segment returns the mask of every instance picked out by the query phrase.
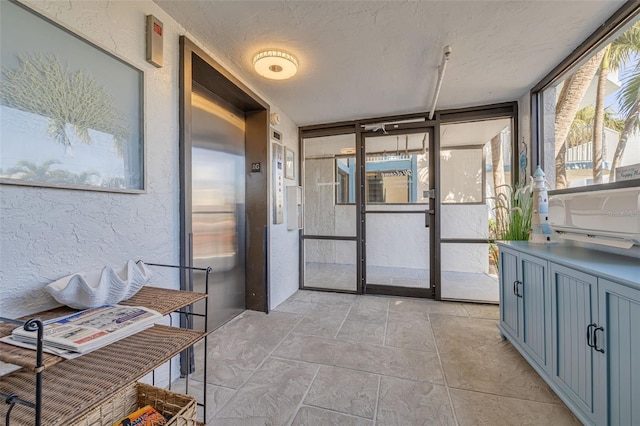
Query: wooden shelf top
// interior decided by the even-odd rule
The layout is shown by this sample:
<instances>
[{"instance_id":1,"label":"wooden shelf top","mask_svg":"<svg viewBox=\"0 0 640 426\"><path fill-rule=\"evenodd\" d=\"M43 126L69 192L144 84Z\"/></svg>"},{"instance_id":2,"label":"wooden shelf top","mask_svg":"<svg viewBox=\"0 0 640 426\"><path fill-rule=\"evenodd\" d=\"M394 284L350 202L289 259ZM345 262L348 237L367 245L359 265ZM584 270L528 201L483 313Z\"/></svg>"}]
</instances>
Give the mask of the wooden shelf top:
<instances>
[{"instance_id":1,"label":"wooden shelf top","mask_svg":"<svg viewBox=\"0 0 640 426\"><path fill-rule=\"evenodd\" d=\"M142 306L160 312L163 316L208 297L205 293L200 293L144 286L134 296L119 304L130 306ZM0 361L17 365L28 369L33 372L36 366L35 351L0 342ZM43 321L71 314L78 311L71 308L64 306L24 317L19 320L25 321L31 318L39 318ZM44 352L42 357L45 369L66 360L64 358ZM0 338L10 335L17 325L0 322Z\"/></svg>"},{"instance_id":2,"label":"wooden shelf top","mask_svg":"<svg viewBox=\"0 0 640 426\"><path fill-rule=\"evenodd\" d=\"M207 297L207 293L200 293L146 286L144 286L133 296L128 300L120 302L121 305L134 306L142 306L156 311L164 315L168 314L203 299Z\"/></svg>"}]
</instances>

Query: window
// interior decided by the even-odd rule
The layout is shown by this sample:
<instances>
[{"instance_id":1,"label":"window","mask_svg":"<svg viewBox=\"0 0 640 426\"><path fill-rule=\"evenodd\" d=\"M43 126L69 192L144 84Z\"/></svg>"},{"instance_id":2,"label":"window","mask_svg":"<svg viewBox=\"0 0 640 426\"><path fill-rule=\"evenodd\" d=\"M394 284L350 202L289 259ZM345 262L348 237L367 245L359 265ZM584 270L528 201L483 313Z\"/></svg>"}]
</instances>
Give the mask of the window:
<instances>
[{"instance_id":1,"label":"window","mask_svg":"<svg viewBox=\"0 0 640 426\"><path fill-rule=\"evenodd\" d=\"M553 188L560 189L593 186L631 180L640 179L640 123L638 119L640 108L640 22L637 16L630 16L637 11L631 10L625 11L621 10L611 19L618 22L615 30L605 34L606 24L582 46L586 53L580 57L569 58L558 67L569 71L547 76L533 91L538 123L539 163L543 164L548 181Z\"/></svg>"}]
</instances>

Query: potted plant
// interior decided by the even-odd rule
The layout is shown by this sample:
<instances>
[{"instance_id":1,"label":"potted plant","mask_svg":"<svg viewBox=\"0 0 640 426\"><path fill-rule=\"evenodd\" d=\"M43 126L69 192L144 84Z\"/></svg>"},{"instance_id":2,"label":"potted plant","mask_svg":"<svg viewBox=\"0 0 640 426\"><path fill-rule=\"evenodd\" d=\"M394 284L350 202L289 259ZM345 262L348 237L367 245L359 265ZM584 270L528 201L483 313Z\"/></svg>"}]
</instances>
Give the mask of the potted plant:
<instances>
[{"instance_id":1,"label":"potted plant","mask_svg":"<svg viewBox=\"0 0 640 426\"><path fill-rule=\"evenodd\" d=\"M508 185L501 185L495 188L496 194L493 198L495 203L494 211L496 218L489 221L489 230L490 238L489 247L491 262L497 268L499 264L498 260L498 248L494 241L528 241L531 230L531 224L533 209L533 182L531 179L528 184Z\"/></svg>"}]
</instances>

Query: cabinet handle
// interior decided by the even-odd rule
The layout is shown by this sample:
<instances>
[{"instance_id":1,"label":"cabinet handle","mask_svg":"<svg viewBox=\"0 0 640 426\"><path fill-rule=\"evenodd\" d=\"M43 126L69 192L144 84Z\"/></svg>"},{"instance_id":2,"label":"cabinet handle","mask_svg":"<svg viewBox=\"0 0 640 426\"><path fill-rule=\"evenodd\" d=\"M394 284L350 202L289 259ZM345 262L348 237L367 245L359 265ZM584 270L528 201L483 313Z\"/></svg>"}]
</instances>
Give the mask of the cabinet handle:
<instances>
[{"instance_id":1,"label":"cabinet handle","mask_svg":"<svg viewBox=\"0 0 640 426\"><path fill-rule=\"evenodd\" d=\"M594 324L595 327L593 333L593 348L597 351L603 353L605 353L605 350L602 348L598 348L597 343L597 333L599 330L603 332L604 334L604 328L602 327L597 327L597 324Z\"/></svg>"},{"instance_id":2,"label":"cabinet handle","mask_svg":"<svg viewBox=\"0 0 640 426\"><path fill-rule=\"evenodd\" d=\"M592 348L594 348L594 346L591 342L592 338L590 337L592 336L591 329L593 326L594 328L598 325L594 323L587 325L587 345Z\"/></svg>"},{"instance_id":3,"label":"cabinet handle","mask_svg":"<svg viewBox=\"0 0 640 426\"><path fill-rule=\"evenodd\" d=\"M523 285L521 281L516 280L513 284L514 286L514 292L517 297L522 298L522 294L519 290L518 292L518 286L519 286Z\"/></svg>"}]
</instances>

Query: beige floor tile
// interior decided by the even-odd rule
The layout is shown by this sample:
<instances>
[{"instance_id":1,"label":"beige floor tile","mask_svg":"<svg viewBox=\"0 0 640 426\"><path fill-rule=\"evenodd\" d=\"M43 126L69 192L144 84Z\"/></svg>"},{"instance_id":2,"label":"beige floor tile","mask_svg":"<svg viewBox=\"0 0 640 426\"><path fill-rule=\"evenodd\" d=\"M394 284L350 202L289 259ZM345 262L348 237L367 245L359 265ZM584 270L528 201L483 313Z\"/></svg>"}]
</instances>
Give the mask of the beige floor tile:
<instances>
[{"instance_id":1,"label":"beige floor tile","mask_svg":"<svg viewBox=\"0 0 640 426\"><path fill-rule=\"evenodd\" d=\"M354 321L363 321L373 323L384 324L386 321L389 303L389 299L376 297L363 297L357 299L351 306L347 319Z\"/></svg>"},{"instance_id":2,"label":"beige floor tile","mask_svg":"<svg viewBox=\"0 0 640 426\"><path fill-rule=\"evenodd\" d=\"M359 297L354 294L337 293L329 292L305 290L299 290L289 299L321 304L345 304L350 305Z\"/></svg>"},{"instance_id":3,"label":"beige floor tile","mask_svg":"<svg viewBox=\"0 0 640 426\"><path fill-rule=\"evenodd\" d=\"M385 327L385 323L380 323L361 321L356 321L346 320L342 326L337 336L337 339L373 344L382 345L384 340Z\"/></svg>"},{"instance_id":4,"label":"beige floor tile","mask_svg":"<svg viewBox=\"0 0 640 426\"><path fill-rule=\"evenodd\" d=\"M215 331L208 339L208 368L207 383L237 389L269 354L298 323L303 317L299 315L279 312L273 312L267 315L258 312L246 311L241 317ZM199 368L194 375L194 379L202 380L202 362L196 364Z\"/></svg>"},{"instance_id":5,"label":"beige floor tile","mask_svg":"<svg viewBox=\"0 0 640 426\"><path fill-rule=\"evenodd\" d=\"M294 333L326 337L334 337L338 332L343 322L343 318L339 317L338 318L330 317L305 317L293 330Z\"/></svg>"},{"instance_id":6,"label":"beige floor tile","mask_svg":"<svg viewBox=\"0 0 640 426\"><path fill-rule=\"evenodd\" d=\"M267 419L267 424L284 425L292 417L298 405L302 399L319 367L314 365L293 361L272 359L268 359L216 415L217 418L238 420Z\"/></svg>"},{"instance_id":7,"label":"beige floor tile","mask_svg":"<svg viewBox=\"0 0 640 426\"><path fill-rule=\"evenodd\" d=\"M314 291L299 291L268 315L249 311L214 332L209 338L208 359L209 425L308 425L371 425L374 417L380 425L451 424L455 422L444 383L445 372L459 425L545 424L572 425L578 422L546 384L510 344L501 340L496 325L499 313L498 307L468 303L436 302L431 300L348 295ZM203 390L201 381L204 351L200 343L194 352L198 369L192 376L190 393L196 395Z\"/></svg>"},{"instance_id":8,"label":"beige floor tile","mask_svg":"<svg viewBox=\"0 0 640 426\"><path fill-rule=\"evenodd\" d=\"M311 387L303 403L307 405L318 407L366 418L373 419L376 405L379 376L358 371L326 366L322 366Z\"/></svg>"},{"instance_id":9,"label":"beige floor tile","mask_svg":"<svg viewBox=\"0 0 640 426\"><path fill-rule=\"evenodd\" d=\"M281 312L305 315L318 305L315 303L304 300L296 300L291 298L286 300L276 307L272 312Z\"/></svg>"},{"instance_id":10,"label":"beige floor tile","mask_svg":"<svg viewBox=\"0 0 640 426\"><path fill-rule=\"evenodd\" d=\"M197 408L198 420L206 423L206 421L213 420L216 413L234 394L235 390L212 385L207 385L207 417L205 421L203 414L203 407L198 406ZM203 382L195 380L189 380L189 386L188 393L185 388L186 382L184 378L181 378L173 382L172 391L180 393L185 393L194 396L199 403L203 403L204 399L203 390Z\"/></svg>"},{"instance_id":11,"label":"beige floor tile","mask_svg":"<svg viewBox=\"0 0 640 426\"><path fill-rule=\"evenodd\" d=\"M387 377L382 377L381 382L376 425L383 425L455 425L455 422L446 388L442 386Z\"/></svg>"},{"instance_id":12,"label":"beige floor tile","mask_svg":"<svg viewBox=\"0 0 640 426\"><path fill-rule=\"evenodd\" d=\"M564 405L543 403L456 389L449 389L458 421L460 426L483 425L501 426L522 425L529 425L534 426L543 425L564 426L581 424Z\"/></svg>"},{"instance_id":13,"label":"beige floor tile","mask_svg":"<svg viewBox=\"0 0 640 426\"><path fill-rule=\"evenodd\" d=\"M385 345L388 346L435 352L436 348L435 341L430 321L419 317L400 317L396 315L389 317L386 330Z\"/></svg>"},{"instance_id":14,"label":"beige floor tile","mask_svg":"<svg viewBox=\"0 0 640 426\"><path fill-rule=\"evenodd\" d=\"M494 320L472 319L432 315L431 319L435 337L442 360L447 382L450 387L506 396L517 395L521 398L535 401L556 403L560 402L556 395L508 341L502 341Z\"/></svg>"},{"instance_id":15,"label":"beige floor tile","mask_svg":"<svg viewBox=\"0 0 640 426\"><path fill-rule=\"evenodd\" d=\"M312 336L290 334L274 352L274 356L290 359L359 370L367 372L440 384L444 384L442 372L437 354L408 349L379 346L362 343L337 340Z\"/></svg>"},{"instance_id":16,"label":"beige floor tile","mask_svg":"<svg viewBox=\"0 0 640 426\"><path fill-rule=\"evenodd\" d=\"M466 303L462 305L468 313L470 317L475 318L479 318L497 320L500 318L499 305L485 304L480 304Z\"/></svg>"},{"instance_id":17,"label":"beige floor tile","mask_svg":"<svg viewBox=\"0 0 640 426\"><path fill-rule=\"evenodd\" d=\"M342 320L346 318L351 306L350 304L338 304L314 303L310 310L307 312L306 316L312 318L331 318L338 319Z\"/></svg>"},{"instance_id":18,"label":"beige floor tile","mask_svg":"<svg viewBox=\"0 0 640 426\"><path fill-rule=\"evenodd\" d=\"M313 407L302 406L298 412L291 426L370 426L374 423L372 421L360 418L337 413Z\"/></svg>"},{"instance_id":19,"label":"beige floor tile","mask_svg":"<svg viewBox=\"0 0 640 426\"><path fill-rule=\"evenodd\" d=\"M391 316L392 314L405 316L411 314L424 317L428 314L435 314L468 317L467 311L466 311L461 303L453 302L441 302L425 299L404 299L396 298L391 300L389 310Z\"/></svg>"}]
</instances>

